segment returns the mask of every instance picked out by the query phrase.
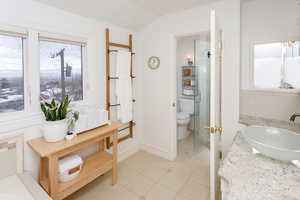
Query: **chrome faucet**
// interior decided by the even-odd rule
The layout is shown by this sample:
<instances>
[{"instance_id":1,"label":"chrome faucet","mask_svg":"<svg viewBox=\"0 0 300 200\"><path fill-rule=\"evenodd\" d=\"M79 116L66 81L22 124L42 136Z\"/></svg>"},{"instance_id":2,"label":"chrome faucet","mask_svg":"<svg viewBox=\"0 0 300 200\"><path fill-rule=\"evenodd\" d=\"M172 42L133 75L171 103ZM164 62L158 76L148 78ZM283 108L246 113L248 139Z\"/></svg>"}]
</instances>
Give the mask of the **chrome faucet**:
<instances>
[{"instance_id":1,"label":"chrome faucet","mask_svg":"<svg viewBox=\"0 0 300 200\"><path fill-rule=\"evenodd\" d=\"M300 117L300 113L296 113L294 114L290 117L290 121L293 122L295 122L295 119L298 117Z\"/></svg>"}]
</instances>

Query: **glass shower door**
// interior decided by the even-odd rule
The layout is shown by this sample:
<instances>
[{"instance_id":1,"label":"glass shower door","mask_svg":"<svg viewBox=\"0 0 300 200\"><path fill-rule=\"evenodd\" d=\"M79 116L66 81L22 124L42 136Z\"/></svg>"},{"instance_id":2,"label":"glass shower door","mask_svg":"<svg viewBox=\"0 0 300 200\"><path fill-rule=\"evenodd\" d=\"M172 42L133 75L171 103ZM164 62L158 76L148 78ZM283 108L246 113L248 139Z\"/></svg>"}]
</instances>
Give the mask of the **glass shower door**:
<instances>
[{"instance_id":1,"label":"glass shower door","mask_svg":"<svg viewBox=\"0 0 300 200\"><path fill-rule=\"evenodd\" d=\"M204 33L203 36L201 35L200 39L194 41L194 59L196 75L196 82L197 86L198 94L194 96L194 115L195 113L194 120L194 137L193 142L195 151L199 150L201 147L205 146L209 148L209 144L210 142L209 138L210 134L203 129L204 125L209 124L210 116L210 74L210 67L209 50L210 44L207 36Z\"/></svg>"}]
</instances>

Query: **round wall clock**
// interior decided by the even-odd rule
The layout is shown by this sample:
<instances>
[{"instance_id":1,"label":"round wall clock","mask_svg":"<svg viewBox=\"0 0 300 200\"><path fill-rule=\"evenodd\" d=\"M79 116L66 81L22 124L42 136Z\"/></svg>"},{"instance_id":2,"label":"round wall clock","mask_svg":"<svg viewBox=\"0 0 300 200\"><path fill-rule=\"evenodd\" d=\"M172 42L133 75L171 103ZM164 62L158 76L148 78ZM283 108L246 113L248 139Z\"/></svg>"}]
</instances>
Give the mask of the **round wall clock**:
<instances>
[{"instance_id":1,"label":"round wall clock","mask_svg":"<svg viewBox=\"0 0 300 200\"><path fill-rule=\"evenodd\" d=\"M148 67L153 70L158 69L160 65L160 59L156 56L151 56L148 60Z\"/></svg>"}]
</instances>

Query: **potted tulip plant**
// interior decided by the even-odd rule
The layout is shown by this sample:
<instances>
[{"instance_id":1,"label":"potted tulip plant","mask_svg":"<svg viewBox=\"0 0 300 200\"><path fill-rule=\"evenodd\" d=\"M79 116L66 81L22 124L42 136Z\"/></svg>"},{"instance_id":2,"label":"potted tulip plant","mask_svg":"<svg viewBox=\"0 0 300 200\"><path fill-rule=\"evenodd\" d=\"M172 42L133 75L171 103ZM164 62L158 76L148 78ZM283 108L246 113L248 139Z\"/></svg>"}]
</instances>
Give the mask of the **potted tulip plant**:
<instances>
[{"instance_id":1,"label":"potted tulip plant","mask_svg":"<svg viewBox=\"0 0 300 200\"><path fill-rule=\"evenodd\" d=\"M79 114L78 112L73 112L69 107L71 100L68 95L64 97L60 103L57 103L54 98L50 101L45 100L41 96L41 109L45 117L45 122L43 126L43 133L44 137L47 142L56 142L64 139L65 136L68 130L68 123L75 123L73 122L78 120ZM67 116L71 116L72 117L67 118Z\"/></svg>"}]
</instances>

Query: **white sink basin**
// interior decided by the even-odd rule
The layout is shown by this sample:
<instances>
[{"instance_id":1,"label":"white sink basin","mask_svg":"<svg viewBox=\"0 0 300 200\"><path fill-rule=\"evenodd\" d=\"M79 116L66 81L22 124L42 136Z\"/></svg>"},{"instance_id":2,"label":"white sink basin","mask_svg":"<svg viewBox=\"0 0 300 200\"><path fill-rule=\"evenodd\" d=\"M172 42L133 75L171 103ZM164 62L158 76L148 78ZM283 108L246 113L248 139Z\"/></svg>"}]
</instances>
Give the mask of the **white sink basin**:
<instances>
[{"instance_id":1,"label":"white sink basin","mask_svg":"<svg viewBox=\"0 0 300 200\"><path fill-rule=\"evenodd\" d=\"M242 134L245 139L251 146L253 148L263 155L270 157L274 159L286 161L300 160L300 134L284 129L268 127L260 126L249 126L242 129Z\"/></svg>"}]
</instances>

